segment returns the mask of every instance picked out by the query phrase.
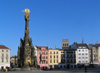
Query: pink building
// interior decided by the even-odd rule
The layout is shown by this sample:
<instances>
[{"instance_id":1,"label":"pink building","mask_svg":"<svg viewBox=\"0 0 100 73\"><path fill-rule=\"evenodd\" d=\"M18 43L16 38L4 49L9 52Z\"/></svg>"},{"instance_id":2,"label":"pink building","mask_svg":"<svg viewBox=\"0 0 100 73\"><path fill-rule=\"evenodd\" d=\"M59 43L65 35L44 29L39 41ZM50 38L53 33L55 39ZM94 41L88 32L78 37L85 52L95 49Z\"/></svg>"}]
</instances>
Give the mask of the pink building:
<instances>
[{"instance_id":1,"label":"pink building","mask_svg":"<svg viewBox=\"0 0 100 73\"><path fill-rule=\"evenodd\" d=\"M49 54L48 47L41 46L37 46L38 50L38 66L39 64L40 68L44 69L47 69L49 66L48 62L49 64Z\"/></svg>"}]
</instances>

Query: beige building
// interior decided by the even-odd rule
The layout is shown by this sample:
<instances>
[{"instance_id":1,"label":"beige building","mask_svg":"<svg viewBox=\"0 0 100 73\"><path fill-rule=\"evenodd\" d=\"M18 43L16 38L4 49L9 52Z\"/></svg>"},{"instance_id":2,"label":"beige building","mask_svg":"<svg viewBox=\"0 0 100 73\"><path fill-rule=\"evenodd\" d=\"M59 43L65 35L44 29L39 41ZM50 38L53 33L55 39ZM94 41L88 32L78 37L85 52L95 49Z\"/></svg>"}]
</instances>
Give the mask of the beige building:
<instances>
[{"instance_id":1,"label":"beige building","mask_svg":"<svg viewBox=\"0 0 100 73\"><path fill-rule=\"evenodd\" d=\"M49 68L56 68L54 69L59 68L59 62L60 64L59 55L59 49L54 49L50 48L49 51Z\"/></svg>"},{"instance_id":2,"label":"beige building","mask_svg":"<svg viewBox=\"0 0 100 73\"><path fill-rule=\"evenodd\" d=\"M98 52L99 48L98 50L98 45L94 44L88 44L89 48L89 52L90 60L90 64L96 64L94 65L99 64L99 60L98 62L99 58L98 60L99 54L99 50Z\"/></svg>"},{"instance_id":3,"label":"beige building","mask_svg":"<svg viewBox=\"0 0 100 73\"><path fill-rule=\"evenodd\" d=\"M1 68L1 67L6 68L6 67L10 67L10 49L3 45L0 45L0 70Z\"/></svg>"},{"instance_id":4,"label":"beige building","mask_svg":"<svg viewBox=\"0 0 100 73\"><path fill-rule=\"evenodd\" d=\"M63 39L62 42L62 49L69 49L69 40L67 39Z\"/></svg>"},{"instance_id":5,"label":"beige building","mask_svg":"<svg viewBox=\"0 0 100 73\"><path fill-rule=\"evenodd\" d=\"M99 66L100 64L100 44L98 44L98 56Z\"/></svg>"},{"instance_id":6,"label":"beige building","mask_svg":"<svg viewBox=\"0 0 100 73\"><path fill-rule=\"evenodd\" d=\"M96 44L98 47L98 60L100 66L100 44Z\"/></svg>"}]
</instances>

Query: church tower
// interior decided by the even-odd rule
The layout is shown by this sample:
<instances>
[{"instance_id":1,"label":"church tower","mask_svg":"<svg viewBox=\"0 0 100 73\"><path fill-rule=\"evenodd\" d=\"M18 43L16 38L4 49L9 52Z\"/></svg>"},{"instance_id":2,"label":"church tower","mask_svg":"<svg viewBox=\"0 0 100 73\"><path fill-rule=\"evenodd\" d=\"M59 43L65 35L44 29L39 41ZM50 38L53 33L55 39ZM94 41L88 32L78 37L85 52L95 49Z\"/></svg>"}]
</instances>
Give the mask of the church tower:
<instances>
[{"instance_id":1,"label":"church tower","mask_svg":"<svg viewBox=\"0 0 100 73\"><path fill-rule=\"evenodd\" d=\"M29 9L25 9L24 11L25 11L24 15L25 13L25 33L24 40L20 39L20 47L18 47L18 66L20 67L24 67L24 68L33 66L36 67L37 65L36 61L37 63L36 58L36 57L34 53L34 48L32 44L32 40L33 39L29 38L29 21L30 17L29 19L30 11Z\"/></svg>"}]
</instances>

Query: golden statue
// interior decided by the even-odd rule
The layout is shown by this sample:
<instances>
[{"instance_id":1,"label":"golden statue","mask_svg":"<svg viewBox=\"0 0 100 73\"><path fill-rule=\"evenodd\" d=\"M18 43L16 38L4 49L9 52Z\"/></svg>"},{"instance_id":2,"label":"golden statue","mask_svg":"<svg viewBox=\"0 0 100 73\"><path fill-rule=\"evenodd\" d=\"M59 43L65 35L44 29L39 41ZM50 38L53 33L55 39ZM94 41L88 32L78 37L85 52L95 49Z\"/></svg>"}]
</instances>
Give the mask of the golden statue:
<instances>
[{"instance_id":1,"label":"golden statue","mask_svg":"<svg viewBox=\"0 0 100 73\"><path fill-rule=\"evenodd\" d=\"M28 20L29 22L30 17L29 19L30 11L30 10L26 8L27 9L21 11L25 14L25 20Z\"/></svg>"}]
</instances>

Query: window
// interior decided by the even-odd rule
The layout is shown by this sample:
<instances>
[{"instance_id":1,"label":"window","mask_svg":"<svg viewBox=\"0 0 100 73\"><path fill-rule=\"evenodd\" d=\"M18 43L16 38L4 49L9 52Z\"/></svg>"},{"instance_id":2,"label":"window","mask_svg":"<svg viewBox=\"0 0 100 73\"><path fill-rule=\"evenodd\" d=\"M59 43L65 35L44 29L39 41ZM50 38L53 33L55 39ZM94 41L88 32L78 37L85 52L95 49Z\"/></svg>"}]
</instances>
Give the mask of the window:
<instances>
[{"instance_id":1,"label":"window","mask_svg":"<svg viewBox=\"0 0 100 73\"><path fill-rule=\"evenodd\" d=\"M65 45L66 47L66 44Z\"/></svg>"},{"instance_id":2,"label":"window","mask_svg":"<svg viewBox=\"0 0 100 73\"><path fill-rule=\"evenodd\" d=\"M58 55L58 52L57 53Z\"/></svg>"},{"instance_id":3,"label":"window","mask_svg":"<svg viewBox=\"0 0 100 73\"><path fill-rule=\"evenodd\" d=\"M78 58L81 59L81 57Z\"/></svg>"},{"instance_id":4,"label":"window","mask_svg":"<svg viewBox=\"0 0 100 73\"><path fill-rule=\"evenodd\" d=\"M46 54L48 54L47 51Z\"/></svg>"},{"instance_id":5,"label":"window","mask_svg":"<svg viewBox=\"0 0 100 73\"><path fill-rule=\"evenodd\" d=\"M84 55L84 53L81 54Z\"/></svg>"},{"instance_id":6,"label":"window","mask_svg":"<svg viewBox=\"0 0 100 73\"><path fill-rule=\"evenodd\" d=\"M81 51L84 52L84 50Z\"/></svg>"},{"instance_id":7,"label":"window","mask_svg":"<svg viewBox=\"0 0 100 73\"><path fill-rule=\"evenodd\" d=\"M55 59L54 62L55 64Z\"/></svg>"},{"instance_id":8,"label":"window","mask_svg":"<svg viewBox=\"0 0 100 73\"><path fill-rule=\"evenodd\" d=\"M58 59L57 62L58 64Z\"/></svg>"},{"instance_id":9,"label":"window","mask_svg":"<svg viewBox=\"0 0 100 73\"><path fill-rule=\"evenodd\" d=\"M72 57L73 57L72 53L71 56Z\"/></svg>"},{"instance_id":10,"label":"window","mask_svg":"<svg viewBox=\"0 0 100 73\"><path fill-rule=\"evenodd\" d=\"M71 58L71 62L72 64L72 60Z\"/></svg>"},{"instance_id":11,"label":"window","mask_svg":"<svg viewBox=\"0 0 100 73\"><path fill-rule=\"evenodd\" d=\"M43 56L43 59L45 59L45 56Z\"/></svg>"},{"instance_id":12,"label":"window","mask_svg":"<svg viewBox=\"0 0 100 73\"><path fill-rule=\"evenodd\" d=\"M46 65L48 63L46 60Z\"/></svg>"},{"instance_id":13,"label":"window","mask_svg":"<svg viewBox=\"0 0 100 73\"><path fill-rule=\"evenodd\" d=\"M48 57L45 58L48 59Z\"/></svg>"},{"instance_id":14,"label":"window","mask_svg":"<svg viewBox=\"0 0 100 73\"><path fill-rule=\"evenodd\" d=\"M50 60L50 63L52 63L52 60Z\"/></svg>"},{"instance_id":15,"label":"window","mask_svg":"<svg viewBox=\"0 0 100 73\"><path fill-rule=\"evenodd\" d=\"M38 62L41 64L41 61Z\"/></svg>"},{"instance_id":16,"label":"window","mask_svg":"<svg viewBox=\"0 0 100 73\"><path fill-rule=\"evenodd\" d=\"M64 47L64 44L63 45Z\"/></svg>"},{"instance_id":17,"label":"window","mask_svg":"<svg viewBox=\"0 0 100 73\"><path fill-rule=\"evenodd\" d=\"M8 52L8 50L5 51Z\"/></svg>"},{"instance_id":18,"label":"window","mask_svg":"<svg viewBox=\"0 0 100 73\"><path fill-rule=\"evenodd\" d=\"M78 54L81 55L81 53Z\"/></svg>"},{"instance_id":19,"label":"window","mask_svg":"<svg viewBox=\"0 0 100 73\"><path fill-rule=\"evenodd\" d=\"M55 56L54 57L55 59Z\"/></svg>"},{"instance_id":20,"label":"window","mask_svg":"<svg viewBox=\"0 0 100 73\"><path fill-rule=\"evenodd\" d=\"M4 50L1 51L4 52Z\"/></svg>"},{"instance_id":21,"label":"window","mask_svg":"<svg viewBox=\"0 0 100 73\"><path fill-rule=\"evenodd\" d=\"M84 59L84 57L81 58Z\"/></svg>"},{"instance_id":22,"label":"window","mask_svg":"<svg viewBox=\"0 0 100 73\"><path fill-rule=\"evenodd\" d=\"M55 55L55 52L54 53Z\"/></svg>"},{"instance_id":23,"label":"window","mask_svg":"<svg viewBox=\"0 0 100 73\"><path fill-rule=\"evenodd\" d=\"M50 54L52 54L52 51L50 51Z\"/></svg>"},{"instance_id":24,"label":"window","mask_svg":"<svg viewBox=\"0 0 100 73\"><path fill-rule=\"evenodd\" d=\"M49 57L52 58L52 56Z\"/></svg>"},{"instance_id":25,"label":"window","mask_svg":"<svg viewBox=\"0 0 100 73\"><path fill-rule=\"evenodd\" d=\"M84 54L87 55L87 53Z\"/></svg>"},{"instance_id":26,"label":"window","mask_svg":"<svg viewBox=\"0 0 100 73\"><path fill-rule=\"evenodd\" d=\"M86 63L88 62L87 60Z\"/></svg>"},{"instance_id":27,"label":"window","mask_svg":"<svg viewBox=\"0 0 100 73\"><path fill-rule=\"evenodd\" d=\"M87 59L89 57L84 57Z\"/></svg>"},{"instance_id":28,"label":"window","mask_svg":"<svg viewBox=\"0 0 100 73\"><path fill-rule=\"evenodd\" d=\"M81 61L78 62L81 63Z\"/></svg>"},{"instance_id":29,"label":"window","mask_svg":"<svg viewBox=\"0 0 100 73\"><path fill-rule=\"evenodd\" d=\"M45 52L42 52L42 54L45 54Z\"/></svg>"},{"instance_id":30,"label":"window","mask_svg":"<svg viewBox=\"0 0 100 73\"><path fill-rule=\"evenodd\" d=\"M86 52L88 51L86 50L85 50Z\"/></svg>"},{"instance_id":31,"label":"window","mask_svg":"<svg viewBox=\"0 0 100 73\"><path fill-rule=\"evenodd\" d=\"M67 45L68 47L68 42Z\"/></svg>"},{"instance_id":32,"label":"window","mask_svg":"<svg viewBox=\"0 0 100 73\"><path fill-rule=\"evenodd\" d=\"M81 51L80 49L79 52Z\"/></svg>"},{"instance_id":33,"label":"window","mask_svg":"<svg viewBox=\"0 0 100 73\"><path fill-rule=\"evenodd\" d=\"M6 59L6 62L8 62L8 59Z\"/></svg>"},{"instance_id":34,"label":"window","mask_svg":"<svg viewBox=\"0 0 100 73\"><path fill-rule=\"evenodd\" d=\"M85 62L83 61L82 61L83 63Z\"/></svg>"},{"instance_id":35,"label":"window","mask_svg":"<svg viewBox=\"0 0 100 73\"><path fill-rule=\"evenodd\" d=\"M58 59L58 56L57 57Z\"/></svg>"},{"instance_id":36,"label":"window","mask_svg":"<svg viewBox=\"0 0 100 73\"><path fill-rule=\"evenodd\" d=\"M8 54L6 54L6 57L8 57Z\"/></svg>"},{"instance_id":37,"label":"window","mask_svg":"<svg viewBox=\"0 0 100 73\"><path fill-rule=\"evenodd\" d=\"M67 63L69 63L69 59L67 59Z\"/></svg>"},{"instance_id":38,"label":"window","mask_svg":"<svg viewBox=\"0 0 100 73\"><path fill-rule=\"evenodd\" d=\"M2 59L2 62L4 62L4 59Z\"/></svg>"}]
</instances>

